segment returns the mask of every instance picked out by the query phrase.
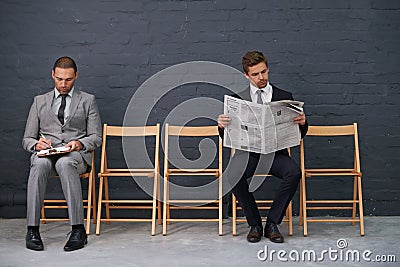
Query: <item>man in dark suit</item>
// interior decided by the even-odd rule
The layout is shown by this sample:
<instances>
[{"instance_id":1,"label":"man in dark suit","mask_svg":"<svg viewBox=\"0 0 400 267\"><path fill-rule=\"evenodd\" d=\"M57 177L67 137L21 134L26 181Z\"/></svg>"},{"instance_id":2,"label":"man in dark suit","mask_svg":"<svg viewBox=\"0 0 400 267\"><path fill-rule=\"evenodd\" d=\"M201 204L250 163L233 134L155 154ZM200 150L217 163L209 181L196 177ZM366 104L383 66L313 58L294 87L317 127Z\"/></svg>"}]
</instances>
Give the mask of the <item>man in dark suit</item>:
<instances>
[{"instance_id":1,"label":"man in dark suit","mask_svg":"<svg viewBox=\"0 0 400 267\"><path fill-rule=\"evenodd\" d=\"M228 168L227 172L228 180L236 183L232 190L243 210L250 228L247 238L248 242L259 242L263 233L262 220L253 195L249 190L247 179L253 176L256 171L263 167L271 174L282 179L280 186L276 194L268 215L264 231L264 236L276 243L283 243L284 239L277 226L283 219L286 209L294 195L301 177L301 171L295 162L288 154L287 150L276 151L275 154L264 155L257 153L237 150L230 163L231 168ZM261 52L251 51L245 54L242 60L242 64L245 76L250 82L250 88L234 96L242 99L256 103L263 103L282 100L294 100L291 93L280 89L269 83L268 76L269 70L267 60ZM303 138L306 134L308 126L304 113L294 118L293 123L298 124ZM223 129L230 123L231 119L225 113L218 116L218 123L220 134L223 135Z\"/></svg>"},{"instance_id":2,"label":"man in dark suit","mask_svg":"<svg viewBox=\"0 0 400 267\"><path fill-rule=\"evenodd\" d=\"M80 178L80 174L84 173L91 162L91 151L95 149L101 145L101 123L97 105L94 96L74 88L74 83L78 76L77 68L74 60L68 57L61 57L54 64L52 74L55 85L52 91L35 97L29 113L22 143L25 150L32 153L27 192L27 223L26 248L33 250L44 250L43 244L39 233L40 211L45 195L47 181L50 176L59 175L67 204L69 217L72 228L70 237L64 248L65 252L83 248L87 241L86 233L84 227L82 194ZM36 153L41 150L63 146L69 148L69 153L40 157Z\"/></svg>"}]
</instances>

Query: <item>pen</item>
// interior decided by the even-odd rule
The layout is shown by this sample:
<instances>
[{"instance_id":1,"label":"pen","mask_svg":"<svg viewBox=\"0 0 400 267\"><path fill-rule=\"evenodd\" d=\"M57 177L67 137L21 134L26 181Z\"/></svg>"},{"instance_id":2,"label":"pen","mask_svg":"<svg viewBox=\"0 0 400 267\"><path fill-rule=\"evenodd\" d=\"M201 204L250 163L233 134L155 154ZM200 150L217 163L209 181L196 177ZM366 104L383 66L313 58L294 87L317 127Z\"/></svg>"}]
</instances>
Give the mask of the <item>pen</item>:
<instances>
[{"instance_id":1,"label":"pen","mask_svg":"<svg viewBox=\"0 0 400 267\"><path fill-rule=\"evenodd\" d=\"M44 133L40 132L39 132L40 137L41 137L45 139L47 138L42 134ZM53 149L53 147L50 143L50 148Z\"/></svg>"}]
</instances>

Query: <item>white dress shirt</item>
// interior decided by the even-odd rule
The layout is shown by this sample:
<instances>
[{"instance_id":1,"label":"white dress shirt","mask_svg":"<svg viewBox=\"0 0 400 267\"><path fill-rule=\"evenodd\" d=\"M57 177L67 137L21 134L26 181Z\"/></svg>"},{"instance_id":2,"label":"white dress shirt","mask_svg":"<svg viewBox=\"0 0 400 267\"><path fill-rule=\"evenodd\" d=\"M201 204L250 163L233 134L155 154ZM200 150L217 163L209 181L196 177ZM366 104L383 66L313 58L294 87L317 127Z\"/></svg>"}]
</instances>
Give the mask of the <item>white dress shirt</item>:
<instances>
[{"instance_id":1,"label":"white dress shirt","mask_svg":"<svg viewBox=\"0 0 400 267\"><path fill-rule=\"evenodd\" d=\"M264 88L260 89L262 90L261 97L263 101L263 103L271 102L272 98L272 91L273 91L272 87L268 81L267 84ZM252 102L257 103L257 90L261 90L255 86L251 83L250 84L250 93L252 101Z\"/></svg>"}]
</instances>

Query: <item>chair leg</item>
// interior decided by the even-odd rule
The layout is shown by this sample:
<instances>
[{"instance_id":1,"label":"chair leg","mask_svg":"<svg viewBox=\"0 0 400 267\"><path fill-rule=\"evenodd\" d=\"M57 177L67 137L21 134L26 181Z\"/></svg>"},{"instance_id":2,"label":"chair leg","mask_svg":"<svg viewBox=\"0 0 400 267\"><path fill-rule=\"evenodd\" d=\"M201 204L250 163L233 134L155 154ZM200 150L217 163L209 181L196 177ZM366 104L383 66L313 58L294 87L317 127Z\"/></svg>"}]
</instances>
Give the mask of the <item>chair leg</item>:
<instances>
[{"instance_id":1,"label":"chair leg","mask_svg":"<svg viewBox=\"0 0 400 267\"><path fill-rule=\"evenodd\" d=\"M171 222L169 220L171 217L171 211L169 201L169 197L170 193L168 179L167 182L167 195L166 193L167 201L167 207L166 205L167 209L166 207L167 213L167 224L168 226Z\"/></svg>"},{"instance_id":2,"label":"chair leg","mask_svg":"<svg viewBox=\"0 0 400 267\"><path fill-rule=\"evenodd\" d=\"M43 202L41 209L41 219L42 217L41 222L42 224L46 224L47 223L45 215L45 205Z\"/></svg>"},{"instance_id":3,"label":"chair leg","mask_svg":"<svg viewBox=\"0 0 400 267\"><path fill-rule=\"evenodd\" d=\"M288 226L289 231L287 232L289 232L289 236L292 236L293 234L293 229L292 212L292 201L291 201L288 206L287 212Z\"/></svg>"},{"instance_id":4,"label":"chair leg","mask_svg":"<svg viewBox=\"0 0 400 267\"><path fill-rule=\"evenodd\" d=\"M93 213L92 216L93 220L93 224L96 224L97 214L97 207L96 190L95 175L93 172L92 187L92 204L93 210L92 208Z\"/></svg>"},{"instance_id":5,"label":"chair leg","mask_svg":"<svg viewBox=\"0 0 400 267\"><path fill-rule=\"evenodd\" d=\"M102 202L103 184L103 178L104 177L100 176L99 187L98 203L97 216L96 234L96 235L100 235L101 216L102 206Z\"/></svg>"},{"instance_id":6,"label":"chair leg","mask_svg":"<svg viewBox=\"0 0 400 267\"><path fill-rule=\"evenodd\" d=\"M301 206L303 213L303 235L306 237L308 235L307 222L307 206L306 189L306 181L305 183L306 177L303 175L302 179L301 177L302 189L301 193L302 195L302 201Z\"/></svg>"},{"instance_id":7,"label":"chair leg","mask_svg":"<svg viewBox=\"0 0 400 267\"><path fill-rule=\"evenodd\" d=\"M236 226L237 222L237 209L236 198L232 193L232 235L235 236L237 235L237 230Z\"/></svg>"},{"instance_id":8,"label":"chair leg","mask_svg":"<svg viewBox=\"0 0 400 267\"><path fill-rule=\"evenodd\" d=\"M161 182L159 174L157 177L159 177L156 179L160 179L158 181L159 185L157 190L158 198L157 202L158 216L158 224L161 225L162 223L162 208L160 198L161 200Z\"/></svg>"},{"instance_id":9,"label":"chair leg","mask_svg":"<svg viewBox=\"0 0 400 267\"><path fill-rule=\"evenodd\" d=\"M163 205L163 235L165 236L167 232L167 188L168 184L167 177L164 177L164 193L163 200L164 198Z\"/></svg>"},{"instance_id":10,"label":"chair leg","mask_svg":"<svg viewBox=\"0 0 400 267\"><path fill-rule=\"evenodd\" d=\"M364 236L364 220L363 209L363 205L362 200L363 202L362 194L362 190L361 177L358 177L358 192L359 210L360 228L360 236Z\"/></svg>"},{"instance_id":11,"label":"chair leg","mask_svg":"<svg viewBox=\"0 0 400 267\"><path fill-rule=\"evenodd\" d=\"M90 234L91 216L92 204L93 206L92 199L92 190L93 184L92 180L93 180L92 174L90 174L90 175L88 178L88 190L87 207L86 225L86 234L88 235Z\"/></svg>"},{"instance_id":12,"label":"chair leg","mask_svg":"<svg viewBox=\"0 0 400 267\"><path fill-rule=\"evenodd\" d=\"M222 178L223 177L219 176L219 199L218 203L219 209L219 236L221 236L223 235L222 222L222 208L223 204L222 197Z\"/></svg>"},{"instance_id":13,"label":"chair leg","mask_svg":"<svg viewBox=\"0 0 400 267\"><path fill-rule=\"evenodd\" d=\"M219 236L222 236L223 235L222 220L222 199L221 197L218 204L219 206Z\"/></svg>"},{"instance_id":14,"label":"chair leg","mask_svg":"<svg viewBox=\"0 0 400 267\"><path fill-rule=\"evenodd\" d=\"M300 190L299 197L300 195L299 204L299 225L302 226L303 224L303 211L302 206L303 200L302 189L303 191L302 186L302 182L300 182Z\"/></svg>"},{"instance_id":15,"label":"chair leg","mask_svg":"<svg viewBox=\"0 0 400 267\"><path fill-rule=\"evenodd\" d=\"M151 231L151 235L154 236L155 234L156 222L156 218L157 200L157 195L158 181L158 177L156 172L154 176L153 193L152 211L152 220Z\"/></svg>"},{"instance_id":16,"label":"chair leg","mask_svg":"<svg viewBox=\"0 0 400 267\"><path fill-rule=\"evenodd\" d=\"M157 200L157 215L158 225L162 225L162 205L160 200Z\"/></svg>"},{"instance_id":17,"label":"chair leg","mask_svg":"<svg viewBox=\"0 0 400 267\"><path fill-rule=\"evenodd\" d=\"M169 220L171 217L171 212L170 214L171 209L170 208L170 204L167 204L167 209L166 207L167 211L167 219L168 219L167 224L168 226L171 222Z\"/></svg>"},{"instance_id":18,"label":"chair leg","mask_svg":"<svg viewBox=\"0 0 400 267\"><path fill-rule=\"evenodd\" d=\"M352 218L353 220L356 218L356 214L357 202L356 204L358 194L357 193L357 176L354 176L353 189L353 202L354 200L352 207ZM352 226L356 225L355 224L354 220L353 222L352 220Z\"/></svg>"},{"instance_id":19,"label":"chair leg","mask_svg":"<svg viewBox=\"0 0 400 267\"><path fill-rule=\"evenodd\" d=\"M109 202L109 192L108 181L108 177L106 177L108 176L104 177L104 186L105 192L106 208L106 217L108 220L107 219L106 224L110 224L110 220L109 222L110 216L110 206L108 200Z\"/></svg>"}]
</instances>

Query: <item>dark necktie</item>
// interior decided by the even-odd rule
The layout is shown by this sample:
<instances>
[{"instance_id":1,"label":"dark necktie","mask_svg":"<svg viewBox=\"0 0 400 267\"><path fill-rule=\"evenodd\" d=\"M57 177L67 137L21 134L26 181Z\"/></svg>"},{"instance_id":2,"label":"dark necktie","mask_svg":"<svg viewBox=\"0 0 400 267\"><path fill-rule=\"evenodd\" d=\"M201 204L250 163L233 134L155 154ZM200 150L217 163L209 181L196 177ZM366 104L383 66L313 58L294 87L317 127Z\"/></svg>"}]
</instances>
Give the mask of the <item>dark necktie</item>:
<instances>
[{"instance_id":1,"label":"dark necktie","mask_svg":"<svg viewBox=\"0 0 400 267\"><path fill-rule=\"evenodd\" d=\"M257 103L259 104L263 104L262 95L261 97L262 91L263 90L258 90L256 91L257 95Z\"/></svg>"},{"instance_id":2,"label":"dark necktie","mask_svg":"<svg viewBox=\"0 0 400 267\"><path fill-rule=\"evenodd\" d=\"M66 100L67 94L61 94L62 99L60 107L58 111L58 118L62 125L64 124L64 113L66 105Z\"/></svg>"}]
</instances>

